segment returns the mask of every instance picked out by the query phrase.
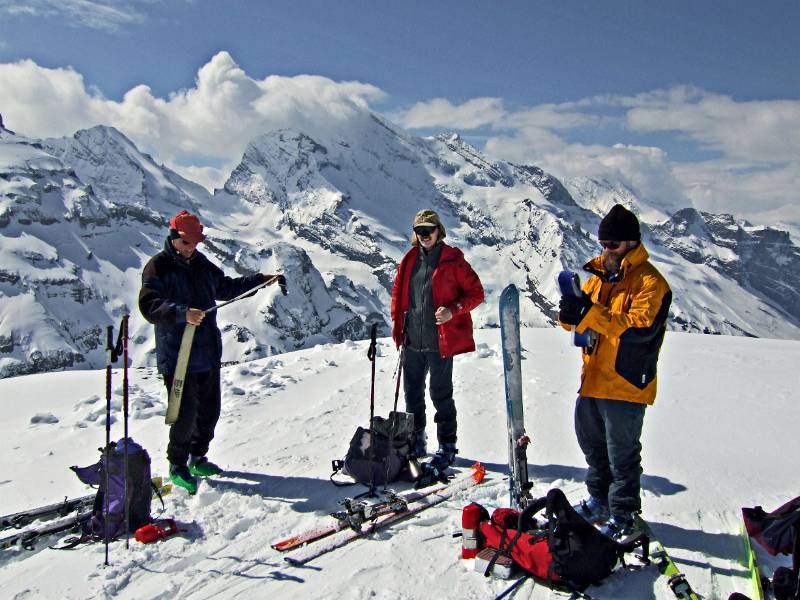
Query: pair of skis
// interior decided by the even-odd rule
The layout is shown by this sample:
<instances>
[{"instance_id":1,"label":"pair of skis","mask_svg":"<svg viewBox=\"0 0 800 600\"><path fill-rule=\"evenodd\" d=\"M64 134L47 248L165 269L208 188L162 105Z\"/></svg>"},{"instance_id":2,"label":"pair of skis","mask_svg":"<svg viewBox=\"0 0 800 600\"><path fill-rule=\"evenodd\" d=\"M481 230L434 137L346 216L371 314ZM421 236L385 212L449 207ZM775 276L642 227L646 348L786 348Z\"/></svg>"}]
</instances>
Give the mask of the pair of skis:
<instances>
[{"instance_id":1,"label":"pair of skis","mask_svg":"<svg viewBox=\"0 0 800 600\"><path fill-rule=\"evenodd\" d=\"M344 504L352 509L332 514L333 521L327 524L273 543L272 548L282 552L295 551L284 559L293 566L301 566L331 551L346 545L355 540L362 538L451 498L457 493L479 484L485 476L485 469L480 463L476 463L465 473L458 476L446 484L440 484L425 490L413 491L403 495L397 494L390 495L386 501L377 503L367 509L359 503L355 505L351 502Z\"/></svg>"},{"instance_id":2,"label":"pair of skis","mask_svg":"<svg viewBox=\"0 0 800 600\"><path fill-rule=\"evenodd\" d=\"M96 493L72 499L66 498L61 502L25 510L0 517L0 530L5 531L15 530L0 537L0 549L6 549L19 546L27 550L33 550L37 542L41 539L57 533L65 533L79 530L82 524L91 517L96 495ZM173 487L170 483L164 483L161 477L155 476L152 481L155 490L154 497L167 495ZM33 527L27 527L36 521L44 521L44 524Z\"/></svg>"}]
</instances>

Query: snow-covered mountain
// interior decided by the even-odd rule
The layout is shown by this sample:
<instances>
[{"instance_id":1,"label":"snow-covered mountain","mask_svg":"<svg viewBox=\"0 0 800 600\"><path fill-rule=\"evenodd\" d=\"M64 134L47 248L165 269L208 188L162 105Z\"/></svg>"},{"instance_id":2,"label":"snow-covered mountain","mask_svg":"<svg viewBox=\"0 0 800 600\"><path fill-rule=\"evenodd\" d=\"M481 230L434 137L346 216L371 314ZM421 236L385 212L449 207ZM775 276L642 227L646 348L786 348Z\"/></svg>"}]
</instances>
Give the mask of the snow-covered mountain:
<instances>
[{"instance_id":1,"label":"snow-covered mountain","mask_svg":"<svg viewBox=\"0 0 800 600\"><path fill-rule=\"evenodd\" d=\"M577 269L598 250L594 234L601 216L613 202L621 202L640 214L649 251L675 291L669 326L676 330L800 339L800 251L783 232L738 222L731 215L709 215L688 209L669 214L623 186L587 178L562 182L534 166L492 160L454 134L416 138L384 119L363 109L322 127L310 119L254 137L223 187L212 194L145 155L117 129L101 126L77 132L72 138L38 140L0 130L0 377L63 368L95 368L103 364L104 329L130 310L133 364L153 364L153 331L135 309L142 266L163 245L169 217L183 207L200 214L210 234L203 251L230 273L283 271L289 281L289 297L280 297L271 290L220 311L227 362L367 335L366 323L379 322L388 334L389 293L396 263L408 247L411 220L419 208L432 207L441 213L450 242L463 249L484 283L488 300L474 312L477 326L497 326L496 297L502 287L513 282L522 290L522 319L531 326L552 326L557 298L554 277L563 268Z\"/></svg>"}]
</instances>

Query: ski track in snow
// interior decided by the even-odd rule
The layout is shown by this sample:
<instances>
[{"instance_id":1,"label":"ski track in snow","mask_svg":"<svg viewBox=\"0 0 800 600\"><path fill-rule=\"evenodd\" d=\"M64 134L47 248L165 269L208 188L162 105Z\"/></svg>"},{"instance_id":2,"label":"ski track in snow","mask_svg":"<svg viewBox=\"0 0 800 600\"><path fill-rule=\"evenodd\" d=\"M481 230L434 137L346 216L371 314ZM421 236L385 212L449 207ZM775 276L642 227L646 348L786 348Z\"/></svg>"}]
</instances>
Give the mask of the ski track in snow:
<instances>
[{"instance_id":1,"label":"ski track in snow","mask_svg":"<svg viewBox=\"0 0 800 600\"><path fill-rule=\"evenodd\" d=\"M357 599L490 598L505 590L512 582L487 579L473 570L473 561L460 561L460 508L474 499L490 509L507 504L505 411L498 329L477 331L478 351L455 359L454 380L459 419L459 469L479 459L488 469L483 484L408 519L319 558L302 568L288 566L270 543L323 522L340 498L362 492L363 487L335 488L328 480L331 459L342 458L355 428L369 421L370 371L366 341L322 346L223 368L223 410L210 456L226 468L224 476L202 481L194 498L177 489L165 497L166 513L180 522L180 534L153 545L111 543L111 566L103 567L103 545L86 545L69 552L54 552L42 544L33 552L11 549L0 554L0 587L8 598L288 598ZM750 592L739 529L741 505L775 507L797 493L783 477L800 451L790 420L761 419L758 410L795 411L792 401L796 381L791 374L800 357L800 343L668 333L661 364L659 397L644 419L643 513L695 590L707 598L725 598L733 591ZM8 450L0 455L2 513L89 493L66 467L94 463L105 436L104 372L75 371L0 380L0 390L8 414L0 425ZM532 439L528 454L534 496L560 486L573 502L583 497L585 466L572 430L572 408L579 377L579 358L563 331L522 329L526 429ZM129 391L131 435L151 452L153 474L166 474L163 385L152 369L132 369ZM636 600L674 597L653 567L618 573L588 591L595 599ZM380 340L376 382L376 414L385 415L392 408L397 354L390 339ZM112 440L122 436L121 370L114 370ZM516 592L514 598L566 598L528 580ZM769 573L782 560L760 555ZM428 440L435 440L435 425L429 412Z\"/></svg>"}]
</instances>

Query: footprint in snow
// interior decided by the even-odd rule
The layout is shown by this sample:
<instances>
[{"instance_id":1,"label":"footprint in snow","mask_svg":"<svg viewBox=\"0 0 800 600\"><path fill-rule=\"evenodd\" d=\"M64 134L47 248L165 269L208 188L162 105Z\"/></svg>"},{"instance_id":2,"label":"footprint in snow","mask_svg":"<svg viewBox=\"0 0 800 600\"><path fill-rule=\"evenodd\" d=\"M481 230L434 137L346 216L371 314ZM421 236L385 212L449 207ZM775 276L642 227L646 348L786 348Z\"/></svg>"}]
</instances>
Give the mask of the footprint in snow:
<instances>
[{"instance_id":1,"label":"footprint in snow","mask_svg":"<svg viewBox=\"0 0 800 600\"><path fill-rule=\"evenodd\" d=\"M33 425L42 423L47 424L53 424L59 422L59 418L51 413L37 413L31 417L30 422Z\"/></svg>"}]
</instances>

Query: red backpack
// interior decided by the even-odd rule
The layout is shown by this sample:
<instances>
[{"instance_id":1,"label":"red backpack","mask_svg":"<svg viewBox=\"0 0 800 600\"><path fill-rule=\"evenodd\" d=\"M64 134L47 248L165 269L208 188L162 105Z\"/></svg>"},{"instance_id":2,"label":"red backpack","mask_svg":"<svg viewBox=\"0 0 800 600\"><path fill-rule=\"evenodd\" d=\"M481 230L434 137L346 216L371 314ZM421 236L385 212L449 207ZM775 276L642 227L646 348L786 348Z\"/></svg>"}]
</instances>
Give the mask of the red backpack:
<instances>
[{"instance_id":1,"label":"red backpack","mask_svg":"<svg viewBox=\"0 0 800 600\"><path fill-rule=\"evenodd\" d=\"M497 508L490 518L485 518L479 523L477 537L479 547L494 548L497 552L487 567L485 575L489 575L497 559L501 556L509 557L524 570L545 581L552 587L560 587L580 592L590 585L598 583L612 573L619 560L624 564L624 554L631 552L637 547L641 547L644 562L648 562L649 538L642 532L622 541L616 541L601 533L574 510L560 489L551 489L547 495L534 501L521 512L513 509ZM534 516L544 509L544 521L540 522ZM481 513L488 515L484 508Z\"/></svg>"}]
</instances>

